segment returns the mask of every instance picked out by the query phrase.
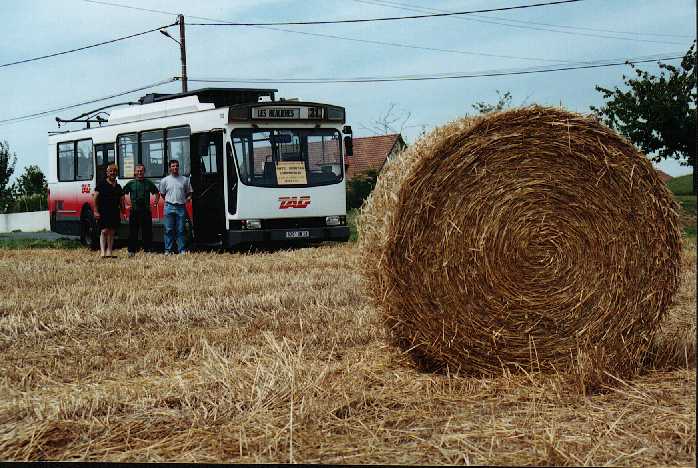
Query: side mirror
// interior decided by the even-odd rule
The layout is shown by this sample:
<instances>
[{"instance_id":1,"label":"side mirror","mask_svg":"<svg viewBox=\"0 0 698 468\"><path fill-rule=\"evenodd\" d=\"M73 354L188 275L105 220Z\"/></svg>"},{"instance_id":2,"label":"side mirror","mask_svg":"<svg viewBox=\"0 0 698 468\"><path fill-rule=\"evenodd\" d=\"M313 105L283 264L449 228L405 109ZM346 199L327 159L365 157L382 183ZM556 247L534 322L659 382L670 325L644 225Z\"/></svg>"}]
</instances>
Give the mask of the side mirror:
<instances>
[{"instance_id":1,"label":"side mirror","mask_svg":"<svg viewBox=\"0 0 698 468\"><path fill-rule=\"evenodd\" d=\"M348 156L353 156L353 141L352 136L348 135L346 135L345 137L344 135L345 154Z\"/></svg>"}]
</instances>

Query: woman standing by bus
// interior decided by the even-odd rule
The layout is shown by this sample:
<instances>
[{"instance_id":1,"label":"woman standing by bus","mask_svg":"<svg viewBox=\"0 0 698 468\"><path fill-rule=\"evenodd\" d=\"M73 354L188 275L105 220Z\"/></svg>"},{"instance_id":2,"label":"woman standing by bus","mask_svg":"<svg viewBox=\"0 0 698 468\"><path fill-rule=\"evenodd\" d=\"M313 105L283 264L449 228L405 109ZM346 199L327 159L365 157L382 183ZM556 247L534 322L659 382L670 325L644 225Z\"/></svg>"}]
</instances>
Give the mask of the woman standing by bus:
<instances>
[{"instance_id":1,"label":"woman standing by bus","mask_svg":"<svg viewBox=\"0 0 698 468\"><path fill-rule=\"evenodd\" d=\"M100 249L102 258L116 258L112 254L115 232L120 223L120 211L123 206L123 191L121 186L116 182L117 168L115 164L110 164L106 170L106 179L95 187L94 193L95 209L95 218L97 219L100 232Z\"/></svg>"}]
</instances>

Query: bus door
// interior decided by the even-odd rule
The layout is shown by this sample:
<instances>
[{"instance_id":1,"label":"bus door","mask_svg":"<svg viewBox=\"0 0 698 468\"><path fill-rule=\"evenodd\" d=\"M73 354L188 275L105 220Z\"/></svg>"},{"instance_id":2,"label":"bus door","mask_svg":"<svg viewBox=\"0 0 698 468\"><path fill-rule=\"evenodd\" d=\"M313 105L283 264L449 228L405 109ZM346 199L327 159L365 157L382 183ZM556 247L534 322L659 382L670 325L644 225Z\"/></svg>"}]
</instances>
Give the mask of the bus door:
<instances>
[{"instance_id":1,"label":"bus door","mask_svg":"<svg viewBox=\"0 0 698 468\"><path fill-rule=\"evenodd\" d=\"M194 191L192 203L194 241L200 244L220 243L223 239L222 235L225 229L224 199L223 144L223 134L221 130L205 133L199 133L191 135L191 152L193 156L191 162L191 183Z\"/></svg>"},{"instance_id":2,"label":"bus door","mask_svg":"<svg viewBox=\"0 0 698 468\"><path fill-rule=\"evenodd\" d=\"M98 184L105 180L106 176L106 166L115 162L115 158L114 143L109 143L107 144L99 144L95 145L96 174L96 182Z\"/></svg>"}]
</instances>

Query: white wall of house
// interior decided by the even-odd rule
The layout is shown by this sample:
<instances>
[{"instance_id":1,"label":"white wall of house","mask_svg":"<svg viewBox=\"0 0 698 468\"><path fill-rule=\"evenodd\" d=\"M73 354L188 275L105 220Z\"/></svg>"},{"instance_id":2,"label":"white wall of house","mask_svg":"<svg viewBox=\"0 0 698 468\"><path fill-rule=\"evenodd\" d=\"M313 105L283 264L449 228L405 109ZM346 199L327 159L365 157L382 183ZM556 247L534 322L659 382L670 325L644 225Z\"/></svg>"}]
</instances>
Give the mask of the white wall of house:
<instances>
[{"instance_id":1,"label":"white wall of house","mask_svg":"<svg viewBox=\"0 0 698 468\"><path fill-rule=\"evenodd\" d=\"M50 231L49 211L40 211L38 212L15 213L7 214L0 214L0 233L7 233L16 231L29 232L36 232L44 230Z\"/></svg>"}]
</instances>

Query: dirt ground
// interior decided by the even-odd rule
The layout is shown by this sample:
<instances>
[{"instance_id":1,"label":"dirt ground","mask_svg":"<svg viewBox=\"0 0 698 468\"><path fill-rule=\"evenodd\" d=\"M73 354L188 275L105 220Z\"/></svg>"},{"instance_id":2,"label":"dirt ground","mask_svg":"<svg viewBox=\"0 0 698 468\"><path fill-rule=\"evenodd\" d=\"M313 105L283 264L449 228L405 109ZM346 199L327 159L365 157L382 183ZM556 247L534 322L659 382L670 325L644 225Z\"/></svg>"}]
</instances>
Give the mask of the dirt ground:
<instances>
[{"instance_id":1,"label":"dirt ground","mask_svg":"<svg viewBox=\"0 0 698 468\"><path fill-rule=\"evenodd\" d=\"M553 465L652 465L695 466L696 411L695 330L696 292L696 248L693 242L684 252L683 284L658 341L672 342L672 358L629 382L621 381L589 396L566 384L562 376L534 374L506 375L488 379L418 372L398 351L388 346L378 315L365 299L357 269L358 253L351 244L250 255L202 253L181 256L144 255L101 260L87 250L0 250L0 460L175 461L179 462L460 464Z\"/></svg>"}]
</instances>

